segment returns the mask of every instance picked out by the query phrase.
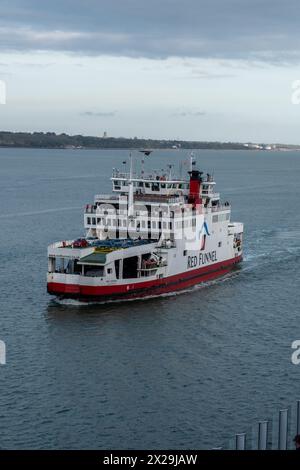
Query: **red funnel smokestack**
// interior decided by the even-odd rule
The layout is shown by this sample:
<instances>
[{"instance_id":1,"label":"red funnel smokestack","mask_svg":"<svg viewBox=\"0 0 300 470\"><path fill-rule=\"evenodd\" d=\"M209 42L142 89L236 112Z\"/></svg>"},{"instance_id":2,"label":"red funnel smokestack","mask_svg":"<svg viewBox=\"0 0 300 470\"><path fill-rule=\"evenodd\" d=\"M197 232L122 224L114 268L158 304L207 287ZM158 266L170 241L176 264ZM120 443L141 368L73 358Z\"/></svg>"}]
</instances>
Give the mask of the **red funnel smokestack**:
<instances>
[{"instance_id":1,"label":"red funnel smokestack","mask_svg":"<svg viewBox=\"0 0 300 470\"><path fill-rule=\"evenodd\" d=\"M202 173L204 173L197 170L193 170L189 172L190 176L189 198L189 203L196 205L198 204L202 204L202 200L200 196L202 179Z\"/></svg>"}]
</instances>

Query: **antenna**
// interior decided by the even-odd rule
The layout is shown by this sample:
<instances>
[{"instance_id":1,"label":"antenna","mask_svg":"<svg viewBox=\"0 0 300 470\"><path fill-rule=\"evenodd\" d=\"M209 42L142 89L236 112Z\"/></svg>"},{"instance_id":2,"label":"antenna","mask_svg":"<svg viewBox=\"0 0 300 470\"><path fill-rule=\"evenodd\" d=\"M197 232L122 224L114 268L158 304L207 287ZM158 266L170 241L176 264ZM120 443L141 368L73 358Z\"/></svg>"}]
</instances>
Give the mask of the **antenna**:
<instances>
[{"instance_id":1,"label":"antenna","mask_svg":"<svg viewBox=\"0 0 300 470\"><path fill-rule=\"evenodd\" d=\"M142 149L140 150L139 151L139 152L144 154L145 157L149 156L153 151L154 150L146 149ZM144 172L144 168L145 158L143 157L141 161L141 174L143 178Z\"/></svg>"},{"instance_id":2,"label":"antenna","mask_svg":"<svg viewBox=\"0 0 300 470\"><path fill-rule=\"evenodd\" d=\"M194 153L193 150L190 154L190 171L193 171L193 167L195 164Z\"/></svg>"},{"instance_id":3,"label":"antenna","mask_svg":"<svg viewBox=\"0 0 300 470\"><path fill-rule=\"evenodd\" d=\"M180 161L179 166L179 175L181 180L183 176L182 177L183 169L183 163L184 162Z\"/></svg>"},{"instance_id":4,"label":"antenna","mask_svg":"<svg viewBox=\"0 0 300 470\"><path fill-rule=\"evenodd\" d=\"M133 173L133 157L131 151L130 153L130 167L129 182L129 186L128 205L128 217L132 217L133 215L133 203L134 205L133 196L133 183L132 179Z\"/></svg>"},{"instance_id":5,"label":"antenna","mask_svg":"<svg viewBox=\"0 0 300 470\"><path fill-rule=\"evenodd\" d=\"M141 163L141 174L142 178L144 174L144 165L145 161L144 158L142 158Z\"/></svg>"},{"instance_id":6,"label":"antenna","mask_svg":"<svg viewBox=\"0 0 300 470\"><path fill-rule=\"evenodd\" d=\"M133 157L131 151L130 154L130 172L129 179L131 182L133 175Z\"/></svg>"}]
</instances>

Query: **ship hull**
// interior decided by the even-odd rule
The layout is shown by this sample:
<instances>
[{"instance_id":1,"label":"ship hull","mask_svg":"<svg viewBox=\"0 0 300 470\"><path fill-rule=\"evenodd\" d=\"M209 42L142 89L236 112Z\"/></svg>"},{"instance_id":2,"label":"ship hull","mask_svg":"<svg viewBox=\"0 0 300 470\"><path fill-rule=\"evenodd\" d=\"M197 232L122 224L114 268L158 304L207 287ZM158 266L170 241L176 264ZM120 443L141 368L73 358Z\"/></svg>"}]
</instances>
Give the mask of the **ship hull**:
<instances>
[{"instance_id":1,"label":"ship hull","mask_svg":"<svg viewBox=\"0 0 300 470\"><path fill-rule=\"evenodd\" d=\"M108 285L85 285L68 283L52 282L48 282L47 287L49 294L62 298L75 299L88 302L91 301L102 302L115 300L128 300L163 295L181 291L202 283L210 281L224 276L237 267L242 260L242 254L234 258L220 262L211 264L207 266L158 279L140 282L136 282Z\"/></svg>"}]
</instances>

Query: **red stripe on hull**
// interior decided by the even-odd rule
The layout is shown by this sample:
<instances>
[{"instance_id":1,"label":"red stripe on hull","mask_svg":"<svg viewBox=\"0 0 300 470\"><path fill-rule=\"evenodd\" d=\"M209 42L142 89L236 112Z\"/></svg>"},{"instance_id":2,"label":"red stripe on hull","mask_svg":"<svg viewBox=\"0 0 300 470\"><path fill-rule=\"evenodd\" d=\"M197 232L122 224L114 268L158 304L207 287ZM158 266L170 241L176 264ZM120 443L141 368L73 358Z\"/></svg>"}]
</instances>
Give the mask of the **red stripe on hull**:
<instances>
[{"instance_id":1,"label":"red stripe on hull","mask_svg":"<svg viewBox=\"0 0 300 470\"><path fill-rule=\"evenodd\" d=\"M242 255L231 259L204 267L182 273L164 278L137 283L115 285L109 286L90 286L74 284L67 284L51 282L47 286L49 294L57 295L67 298L77 298L89 300L131 299L154 295L159 295L185 289L194 285L211 280L226 274L237 264L242 260Z\"/></svg>"}]
</instances>

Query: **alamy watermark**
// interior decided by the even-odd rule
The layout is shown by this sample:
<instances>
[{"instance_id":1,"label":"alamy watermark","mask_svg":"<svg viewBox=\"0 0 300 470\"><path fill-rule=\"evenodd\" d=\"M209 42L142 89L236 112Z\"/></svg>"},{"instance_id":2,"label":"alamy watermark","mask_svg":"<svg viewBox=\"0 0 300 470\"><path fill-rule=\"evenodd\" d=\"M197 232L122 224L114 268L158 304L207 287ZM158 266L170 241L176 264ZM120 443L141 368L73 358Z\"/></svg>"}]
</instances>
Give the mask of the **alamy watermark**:
<instances>
[{"instance_id":1,"label":"alamy watermark","mask_svg":"<svg viewBox=\"0 0 300 470\"><path fill-rule=\"evenodd\" d=\"M296 340L292 342L291 347L291 348L295 350L292 354L291 358L291 362L295 365L299 365L300 363L300 340Z\"/></svg>"},{"instance_id":2,"label":"alamy watermark","mask_svg":"<svg viewBox=\"0 0 300 470\"><path fill-rule=\"evenodd\" d=\"M151 239L172 240L185 240L186 244L186 249L195 250L204 247L206 238L210 236L210 229L205 221L203 208L199 204L195 207L191 204L186 204L182 207L178 207L177 201L160 204L149 209L142 201L133 203L128 201L127 196L123 196L119 198L118 210L114 205L107 203L102 203L96 206L88 205L86 208L86 222L91 231L89 236L95 236L101 239L114 239L118 238L125 239L129 238L134 239L148 239L149 235ZM224 209L229 207L224 205Z\"/></svg>"},{"instance_id":3,"label":"alamy watermark","mask_svg":"<svg viewBox=\"0 0 300 470\"><path fill-rule=\"evenodd\" d=\"M0 365L5 365L6 363L6 345L4 341L0 340Z\"/></svg>"},{"instance_id":4,"label":"alamy watermark","mask_svg":"<svg viewBox=\"0 0 300 470\"><path fill-rule=\"evenodd\" d=\"M5 105L6 103L6 83L2 80L0 80L0 104L1 104Z\"/></svg>"}]
</instances>

